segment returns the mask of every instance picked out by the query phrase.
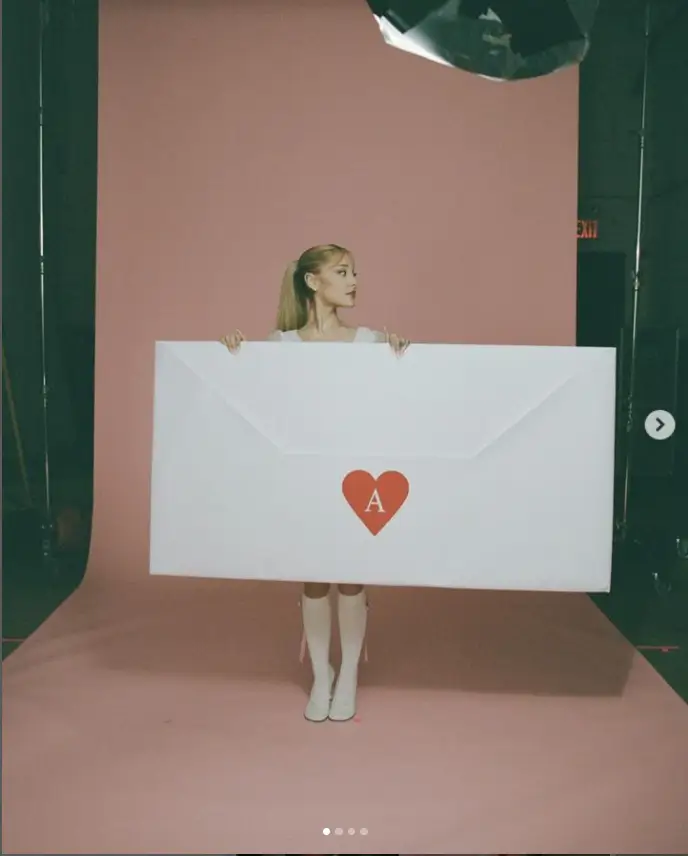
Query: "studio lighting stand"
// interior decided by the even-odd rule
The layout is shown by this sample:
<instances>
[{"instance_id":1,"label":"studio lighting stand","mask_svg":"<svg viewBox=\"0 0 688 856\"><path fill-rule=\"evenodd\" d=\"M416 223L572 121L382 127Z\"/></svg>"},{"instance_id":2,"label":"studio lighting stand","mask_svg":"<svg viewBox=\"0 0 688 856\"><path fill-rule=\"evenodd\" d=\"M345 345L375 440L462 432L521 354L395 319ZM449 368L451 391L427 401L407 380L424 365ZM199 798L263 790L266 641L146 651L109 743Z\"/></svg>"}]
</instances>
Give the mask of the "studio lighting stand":
<instances>
[{"instance_id":1,"label":"studio lighting stand","mask_svg":"<svg viewBox=\"0 0 688 856\"><path fill-rule=\"evenodd\" d=\"M651 18L651 1L646 0L644 36L644 52L642 78L641 112L639 136L638 193L634 268L632 276L633 290L631 317L631 328L628 376L623 403L625 422L626 441L624 451L624 471L621 516L616 520L616 539L623 544L627 544L629 540L629 514L631 490L635 412L635 401L639 302L642 284L641 273L641 252L644 230L645 198L645 168L647 117L648 73L649 65Z\"/></svg>"},{"instance_id":2,"label":"studio lighting stand","mask_svg":"<svg viewBox=\"0 0 688 856\"><path fill-rule=\"evenodd\" d=\"M57 573L57 567L54 548L55 544L55 524L53 510L50 460L49 423L49 393L47 363L46 328L45 259L44 224L45 205L44 192L44 94L45 90L44 63L45 31L49 23L49 5L47 0L42 0L39 9L40 18L39 41L39 142L38 157L39 179L39 242L40 264L40 305L41 327L41 391L43 447L44 489L41 525L41 555L45 569L53 573Z\"/></svg>"}]
</instances>

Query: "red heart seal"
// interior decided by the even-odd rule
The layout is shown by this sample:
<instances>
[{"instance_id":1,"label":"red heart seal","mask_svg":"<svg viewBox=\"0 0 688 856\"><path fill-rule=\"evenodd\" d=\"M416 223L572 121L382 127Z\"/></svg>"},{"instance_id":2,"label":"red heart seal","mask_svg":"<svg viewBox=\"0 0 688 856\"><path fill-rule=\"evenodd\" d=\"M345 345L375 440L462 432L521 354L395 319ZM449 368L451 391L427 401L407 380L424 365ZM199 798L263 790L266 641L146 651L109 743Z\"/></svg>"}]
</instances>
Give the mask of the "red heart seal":
<instances>
[{"instance_id":1,"label":"red heart seal","mask_svg":"<svg viewBox=\"0 0 688 856\"><path fill-rule=\"evenodd\" d=\"M402 473L394 471L383 472L376 480L368 471L358 470L347 474L342 483L342 489L345 499L359 518L373 535L377 535L396 514L407 499L410 487L407 479Z\"/></svg>"}]
</instances>

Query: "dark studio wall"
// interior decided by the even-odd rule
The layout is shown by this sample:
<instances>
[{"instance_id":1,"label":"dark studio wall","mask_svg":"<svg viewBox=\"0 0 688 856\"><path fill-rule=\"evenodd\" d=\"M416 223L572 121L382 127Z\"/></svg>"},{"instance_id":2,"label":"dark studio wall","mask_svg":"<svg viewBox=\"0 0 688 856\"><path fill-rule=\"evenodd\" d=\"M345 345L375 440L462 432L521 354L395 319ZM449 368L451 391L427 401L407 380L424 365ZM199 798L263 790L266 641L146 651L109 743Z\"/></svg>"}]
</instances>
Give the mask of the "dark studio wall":
<instances>
[{"instance_id":1,"label":"dark studio wall","mask_svg":"<svg viewBox=\"0 0 688 856\"><path fill-rule=\"evenodd\" d=\"M659 2L652 20L656 34L650 53L648 88L648 202L645 250L654 299L650 304L650 318L657 324L674 324L680 327L684 339L688 339L688 242L685 237L688 226L688 47L688 4L683 0Z\"/></svg>"},{"instance_id":2,"label":"dark studio wall","mask_svg":"<svg viewBox=\"0 0 688 856\"><path fill-rule=\"evenodd\" d=\"M581 67L579 186L579 216L599 220L598 240L579 242L580 252L620 252L627 260L626 321L630 321L632 278L635 263L643 68L644 64L646 0L601 0L592 36L592 49ZM646 136L644 232L642 243L642 286L639 315L642 326L680 326L684 336L688 336L688 243L681 236L688 218L688 50L688 4L683 0L651 0Z\"/></svg>"},{"instance_id":3,"label":"dark studio wall","mask_svg":"<svg viewBox=\"0 0 688 856\"><path fill-rule=\"evenodd\" d=\"M592 34L590 51L580 68L579 185L579 217L598 221L597 240L579 240L579 254L598 253L622 254L626 261L627 299L629 295L635 242L638 169L638 136L641 100L640 92L635 83L643 67L643 33L642 0L601 0ZM626 321L630 318L630 300L626 299Z\"/></svg>"},{"instance_id":4,"label":"dark studio wall","mask_svg":"<svg viewBox=\"0 0 688 856\"><path fill-rule=\"evenodd\" d=\"M688 3L683 0L658 0L653 19L654 41L651 45L648 82L648 183L647 228L644 245L644 252L649 288L648 322L659 327L677 327L679 331L679 350L676 403L677 427L673 465L674 481L672 489L675 498L670 515L676 522L675 531L688 532L688 239L688 76Z\"/></svg>"},{"instance_id":5,"label":"dark studio wall","mask_svg":"<svg viewBox=\"0 0 688 856\"><path fill-rule=\"evenodd\" d=\"M20 433L28 454L39 452L42 447L41 370L40 341L41 337L40 280L38 137L39 63L39 7L37 2L10 0L2 5L2 190L3 358L4 366L8 371ZM3 386L3 478L17 477L17 460L11 405L6 393L8 378L5 374Z\"/></svg>"},{"instance_id":6,"label":"dark studio wall","mask_svg":"<svg viewBox=\"0 0 688 856\"><path fill-rule=\"evenodd\" d=\"M44 260L45 350L51 470L57 481L74 465L88 468L92 445L92 391L95 281L97 60L97 0L5 0L2 7L3 41L3 341L17 424L33 490L40 504L44 478L42 332L40 254L42 232ZM3 393L3 461L10 477L18 477L16 436L6 384ZM39 138L41 54L43 89L43 229L40 215ZM17 495L10 490L10 502Z\"/></svg>"},{"instance_id":7,"label":"dark studio wall","mask_svg":"<svg viewBox=\"0 0 688 856\"><path fill-rule=\"evenodd\" d=\"M579 166L579 217L598 220L598 239L579 241L579 287L585 271L593 271L583 303L593 330L606 310L611 283L604 275L613 256L624 258L625 323L618 417L617 472L620 487L624 476L629 437L632 449L631 518L636 520L657 516L675 519L685 501L685 480L688 468L688 348L688 243L683 236L688 222L688 53L688 4L683 0L650 0L649 41L645 37L647 0L601 0L589 54L581 67ZM630 435L626 403L629 393L631 324L638 221L641 113L646 42L648 46L645 148L636 370ZM647 438L643 425L645 414L656 408L672 410L677 417L677 430L670 442L659 444Z\"/></svg>"}]
</instances>

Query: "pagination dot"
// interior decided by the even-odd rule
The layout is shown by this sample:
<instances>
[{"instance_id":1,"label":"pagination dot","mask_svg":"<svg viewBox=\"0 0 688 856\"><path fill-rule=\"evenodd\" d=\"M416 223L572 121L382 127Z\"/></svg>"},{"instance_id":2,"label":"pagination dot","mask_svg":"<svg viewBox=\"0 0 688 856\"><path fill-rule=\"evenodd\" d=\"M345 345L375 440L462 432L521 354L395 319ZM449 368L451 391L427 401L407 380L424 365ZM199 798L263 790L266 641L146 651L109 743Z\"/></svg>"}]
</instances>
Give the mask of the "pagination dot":
<instances>
[{"instance_id":1,"label":"pagination dot","mask_svg":"<svg viewBox=\"0 0 688 856\"><path fill-rule=\"evenodd\" d=\"M367 828L363 828L360 830L360 834L362 835L366 835L368 834L368 830Z\"/></svg>"},{"instance_id":2,"label":"pagination dot","mask_svg":"<svg viewBox=\"0 0 688 856\"><path fill-rule=\"evenodd\" d=\"M323 835L327 836L330 835L331 830L327 827L323 829Z\"/></svg>"}]
</instances>

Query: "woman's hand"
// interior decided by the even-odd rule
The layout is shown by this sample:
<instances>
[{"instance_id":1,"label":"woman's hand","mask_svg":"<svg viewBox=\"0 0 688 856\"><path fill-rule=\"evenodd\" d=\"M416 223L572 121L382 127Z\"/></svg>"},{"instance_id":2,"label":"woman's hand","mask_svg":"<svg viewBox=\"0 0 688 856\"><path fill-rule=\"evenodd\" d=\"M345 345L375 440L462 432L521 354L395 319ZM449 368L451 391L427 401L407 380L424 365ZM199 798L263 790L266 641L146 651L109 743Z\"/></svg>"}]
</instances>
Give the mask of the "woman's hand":
<instances>
[{"instance_id":1,"label":"woman's hand","mask_svg":"<svg viewBox=\"0 0 688 856\"><path fill-rule=\"evenodd\" d=\"M396 334L391 334L385 329L384 333L386 342L390 345L396 356L401 357L409 347L410 341L401 337Z\"/></svg>"},{"instance_id":2,"label":"woman's hand","mask_svg":"<svg viewBox=\"0 0 688 856\"><path fill-rule=\"evenodd\" d=\"M220 341L225 345L232 354L238 353L241 345L245 340L244 336L239 330L235 330L233 333L223 337Z\"/></svg>"}]
</instances>

